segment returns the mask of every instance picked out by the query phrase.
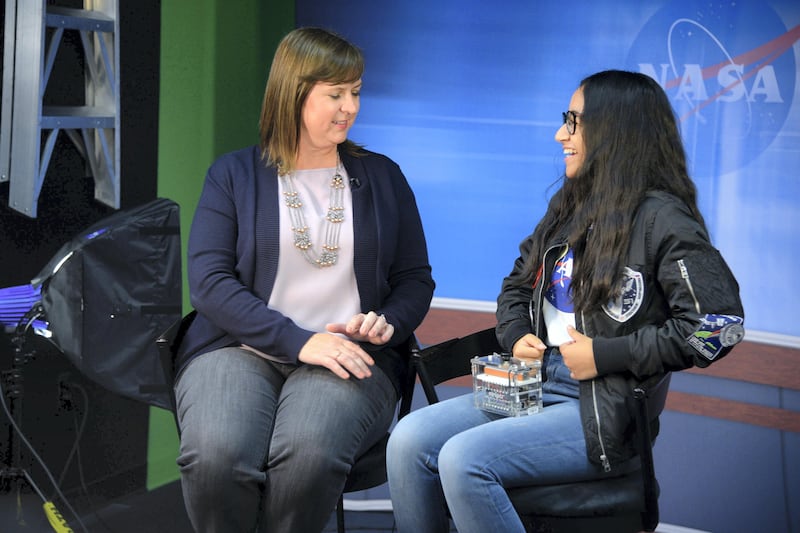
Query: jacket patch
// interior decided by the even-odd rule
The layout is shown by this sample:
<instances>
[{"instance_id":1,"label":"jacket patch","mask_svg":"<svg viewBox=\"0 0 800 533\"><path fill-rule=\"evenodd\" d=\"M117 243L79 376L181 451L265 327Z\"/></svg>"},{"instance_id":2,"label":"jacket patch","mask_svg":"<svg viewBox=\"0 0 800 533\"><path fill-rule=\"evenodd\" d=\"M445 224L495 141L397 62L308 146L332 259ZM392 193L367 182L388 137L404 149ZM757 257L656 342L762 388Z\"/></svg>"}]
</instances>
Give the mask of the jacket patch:
<instances>
[{"instance_id":1,"label":"jacket patch","mask_svg":"<svg viewBox=\"0 0 800 533\"><path fill-rule=\"evenodd\" d=\"M701 323L695 332L686 339L689 343L701 356L710 361L714 361L722 351L733 346L742 340L744 336L743 320L740 316L708 314L701 318Z\"/></svg>"},{"instance_id":2,"label":"jacket patch","mask_svg":"<svg viewBox=\"0 0 800 533\"><path fill-rule=\"evenodd\" d=\"M604 312L611 318L618 322L625 322L635 315L640 308L644 298L644 282L642 274L627 267L625 267L623 274L622 292L616 299L611 301L603 307Z\"/></svg>"}]
</instances>

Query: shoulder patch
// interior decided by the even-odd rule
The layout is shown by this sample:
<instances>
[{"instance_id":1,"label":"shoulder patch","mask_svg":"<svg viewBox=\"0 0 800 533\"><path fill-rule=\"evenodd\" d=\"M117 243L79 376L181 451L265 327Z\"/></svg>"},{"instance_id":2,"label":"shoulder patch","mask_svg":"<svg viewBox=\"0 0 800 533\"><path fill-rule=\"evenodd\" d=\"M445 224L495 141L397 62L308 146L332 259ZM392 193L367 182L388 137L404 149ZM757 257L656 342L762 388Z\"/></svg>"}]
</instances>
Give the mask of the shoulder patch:
<instances>
[{"instance_id":1,"label":"shoulder patch","mask_svg":"<svg viewBox=\"0 0 800 533\"><path fill-rule=\"evenodd\" d=\"M644 283L642 274L626 266L623 273L622 291L618 298L607 303L603 308L604 312L611 318L618 322L625 322L631 318L640 308L644 299Z\"/></svg>"}]
</instances>

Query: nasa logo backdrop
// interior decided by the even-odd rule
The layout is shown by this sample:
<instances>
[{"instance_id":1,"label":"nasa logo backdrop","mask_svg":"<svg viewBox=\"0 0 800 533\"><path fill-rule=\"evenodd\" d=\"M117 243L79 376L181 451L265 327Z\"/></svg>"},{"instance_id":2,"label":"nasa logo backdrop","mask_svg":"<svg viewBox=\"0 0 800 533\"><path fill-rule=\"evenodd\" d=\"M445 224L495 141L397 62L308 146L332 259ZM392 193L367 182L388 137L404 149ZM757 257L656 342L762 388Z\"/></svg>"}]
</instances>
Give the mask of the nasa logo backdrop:
<instances>
[{"instance_id":1,"label":"nasa logo backdrop","mask_svg":"<svg viewBox=\"0 0 800 533\"><path fill-rule=\"evenodd\" d=\"M650 75L665 88L681 121L681 126L694 177L700 179L737 170L756 158L771 144L784 126L794 99L797 65L793 45L800 36L800 25L789 30L775 11L763 2L751 0L732 2L669 2L642 27L630 48L628 68Z\"/></svg>"}]
</instances>

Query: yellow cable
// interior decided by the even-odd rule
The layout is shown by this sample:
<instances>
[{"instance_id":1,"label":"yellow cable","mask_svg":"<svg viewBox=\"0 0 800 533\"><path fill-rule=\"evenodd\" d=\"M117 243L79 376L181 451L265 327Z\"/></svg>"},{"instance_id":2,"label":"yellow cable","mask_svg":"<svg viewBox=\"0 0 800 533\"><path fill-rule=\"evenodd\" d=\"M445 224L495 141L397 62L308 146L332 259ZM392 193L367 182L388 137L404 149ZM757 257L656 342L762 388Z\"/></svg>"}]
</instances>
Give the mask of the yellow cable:
<instances>
[{"instance_id":1,"label":"yellow cable","mask_svg":"<svg viewBox=\"0 0 800 533\"><path fill-rule=\"evenodd\" d=\"M74 533L64 518L52 502L46 501L43 505L44 511L49 521L55 532L60 533Z\"/></svg>"}]
</instances>

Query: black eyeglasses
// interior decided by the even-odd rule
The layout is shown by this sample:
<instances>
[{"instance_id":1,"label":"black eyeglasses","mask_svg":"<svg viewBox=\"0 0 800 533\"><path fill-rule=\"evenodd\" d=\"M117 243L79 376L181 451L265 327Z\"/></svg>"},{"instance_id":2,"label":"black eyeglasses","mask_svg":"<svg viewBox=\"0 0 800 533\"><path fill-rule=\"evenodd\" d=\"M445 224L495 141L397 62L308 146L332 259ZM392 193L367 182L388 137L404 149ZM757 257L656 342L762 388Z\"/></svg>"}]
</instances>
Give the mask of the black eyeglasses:
<instances>
[{"instance_id":1,"label":"black eyeglasses","mask_svg":"<svg viewBox=\"0 0 800 533\"><path fill-rule=\"evenodd\" d=\"M575 133L577 124L577 117L582 115L580 113L570 110L562 113L563 125L565 123L568 134L572 135Z\"/></svg>"}]
</instances>

